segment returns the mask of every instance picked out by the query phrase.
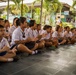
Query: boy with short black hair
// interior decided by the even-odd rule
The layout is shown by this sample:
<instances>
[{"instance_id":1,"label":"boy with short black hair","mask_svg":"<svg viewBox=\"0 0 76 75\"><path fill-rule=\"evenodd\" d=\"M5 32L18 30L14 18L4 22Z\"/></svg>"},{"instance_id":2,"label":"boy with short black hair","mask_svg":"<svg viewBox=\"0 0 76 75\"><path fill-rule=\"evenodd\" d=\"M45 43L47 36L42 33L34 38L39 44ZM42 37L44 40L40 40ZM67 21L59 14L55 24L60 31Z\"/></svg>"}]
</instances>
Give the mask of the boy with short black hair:
<instances>
[{"instance_id":1,"label":"boy with short black hair","mask_svg":"<svg viewBox=\"0 0 76 75\"><path fill-rule=\"evenodd\" d=\"M4 38L4 32L5 34L4 29L4 28L1 24L0 27L0 62L9 62L14 61L14 57L16 56L16 49L14 47L11 51L10 48L9 44L7 40L7 39Z\"/></svg>"},{"instance_id":2,"label":"boy with short black hair","mask_svg":"<svg viewBox=\"0 0 76 75\"><path fill-rule=\"evenodd\" d=\"M4 26L4 19L2 18L0 18L0 25Z\"/></svg>"},{"instance_id":3,"label":"boy with short black hair","mask_svg":"<svg viewBox=\"0 0 76 75\"><path fill-rule=\"evenodd\" d=\"M31 41L31 39L29 37L28 39L26 35L25 37L25 33L26 33L28 32L24 32L24 31L27 26L26 18L24 17L20 17L19 22L21 23L18 25L21 25L17 27L14 31L12 35L12 37L11 48L15 47L16 46L18 51L22 52L26 52L30 54L35 54L37 52L30 50L36 45L32 44L28 43L30 44L27 43ZM34 51L36 49L35 47Z\"/></svg>"},{"instance_id":4,"label":"boy with short black hair","mask_svg":"<svg viewBox=\"0 0 76 75\"><path fill-rule=\"evenodd\" d=\"M45 44L45 42L44 41L40 41L40 40L42 36L41 34L40 36L41 25L39 25L40 27L38 30L38 25L37 25L35 20L30 20L29 24L30 28L28 30L28 36L29 38L30 36L31 40L32 38L36 45L37 44L38 44L38 48L43 48Z\"/></svg>"}]
</instances>

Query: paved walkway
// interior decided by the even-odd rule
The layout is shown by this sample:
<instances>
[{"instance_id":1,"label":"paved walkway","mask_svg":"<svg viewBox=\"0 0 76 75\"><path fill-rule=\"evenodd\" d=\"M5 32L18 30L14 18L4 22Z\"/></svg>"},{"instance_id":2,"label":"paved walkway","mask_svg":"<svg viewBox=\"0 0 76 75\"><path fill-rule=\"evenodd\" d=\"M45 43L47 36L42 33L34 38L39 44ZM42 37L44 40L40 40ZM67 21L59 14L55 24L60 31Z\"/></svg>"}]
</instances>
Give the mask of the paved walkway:
<instances>
[{"instance_id":1,"label":"paved walkway","mask_svg":"<svg viewBox=\"0 0 76 75\"><path fill-rule=\"evenodd\" d=\"M23 55L19 61L18 62L14 62L10 63L0 64L0 75L76 75L76 45L70 45L68 46L61 46L57 49L55 50L57 51L51 51L49 50L44 52L44 53L36 55L28 56L27 58L26 54L23 54Z\"/></svg>"}]
</instances>

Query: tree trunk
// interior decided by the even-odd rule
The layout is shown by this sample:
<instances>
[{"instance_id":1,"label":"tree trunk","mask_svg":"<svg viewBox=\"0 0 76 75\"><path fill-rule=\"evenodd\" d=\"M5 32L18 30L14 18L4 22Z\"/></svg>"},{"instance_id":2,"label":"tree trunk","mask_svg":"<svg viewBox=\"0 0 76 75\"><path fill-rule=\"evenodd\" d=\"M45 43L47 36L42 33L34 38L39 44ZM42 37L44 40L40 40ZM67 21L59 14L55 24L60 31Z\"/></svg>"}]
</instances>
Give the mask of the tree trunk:
<instances>
[{"instance_id":1,"label":"tree trunk","mask_svg":"<svg viewBox=\"0 0 76 75\"><path fill-rule=\"evenodd\" d=\"M44 22L44 26L46 23L46 15L45 13Z\"/></svg>"},{"instance_id":2,"label":"tree trunk","mask_svg":"<svg viewBox=\"0 0 76 75\"><path fill-rule=\"evenodd\" d=\"M7 20L9 20L9 0L8 0L8 4L7 13Z\"/></svg>"},{"instance_id":3,"label":"tree trunk","mask_svg":"<svg viewBox=\"0 0 76 75\"><path fill-rule=\"evenodd\" d=\"M23 0L22 0L21 9L21 16L23 16ZM26 9L26 8L25 7L25 9Z\"/></svg>"},{"instance_id":4,"label":"tree trunk","mask_svg":"<svg viewBox=\"0 0 76 75\"><path fill-rule=\"evenodd\" d=\"M43 0L41 0L41 9L40 20L40 24L42 24L42 16L43 4Z\"/></svg>"}]
</instances>

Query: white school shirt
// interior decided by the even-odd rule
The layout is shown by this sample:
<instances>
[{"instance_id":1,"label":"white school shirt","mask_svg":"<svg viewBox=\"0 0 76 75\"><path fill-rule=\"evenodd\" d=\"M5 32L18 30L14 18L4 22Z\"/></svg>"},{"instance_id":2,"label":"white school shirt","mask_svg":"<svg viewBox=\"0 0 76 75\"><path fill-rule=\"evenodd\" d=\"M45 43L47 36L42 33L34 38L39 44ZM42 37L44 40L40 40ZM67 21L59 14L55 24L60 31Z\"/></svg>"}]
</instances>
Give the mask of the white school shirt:
<instances>
[{"instance_id":1,"label":"white school shirt","mask_svg":"<svg viewBox=\"0 0 76 75\"><path fill-rule=\"evenodd\" d=\"M40 34L40 35L47 34L47 31L46 30L42 30ZM46 37L46 36L42 38L39 40L44 40Z\"/></svg>"},{"instance_id":2,"label":"white school shirt","mask_svg":"<svg viewBox=\"0 0 76 75\"><path fill-rule=\"evenodd\" d=\"M28 32L28 28L25 28L24 31L26 39L29 37Z\"/></svg>"},{"instance_id":3,"label":"white school shirt","mask_svg":"<svg viewBox=\"0 0 76 75\"><path fill-rule=\"evenodd\" d=\"M0 43L0 49L1 49L5 46L9 47L10 48L9 44L6 38L3 37Z\"/></svg>"},{"instance_id":4,"label":"white school shirt","mask_svg":"<svg viewBox=\"0 0 76 75\"><path fill-rule=\"evenodd\" d=\"M11 45L14 45L15 44L15 40L16 41L26 40L26 35L24 39L23 37L23 33L22 35L23 32L20 26L19 27L15 29L12 35L12 40Z\"/></svg>"},{"instance_id":5,"label":"white school shirt","mask_svg":"<svg viewBox=\"0 0 76 75\"><path fill-rule=\"evenodd\" d=\"M56 32L58 31L54 31L52 35L53 38L56 38L58 33Z\"/></svg>"},{"instance_id":6,"label":"white school shirt","mask_svg":"<svg viewBox=\"0 0 76 75\"><path fill-rule=\"evenodd\" d=\"M47 31L46 30L42 30L40 34L40 35L45 34L47 34Z\"/></svg>"},{"instance_id":7,"label":"white school shirt","mask_svg":"<svg viewBox=\"0 0 76 75\"><path fill-rule=\"evenodd\" d=\"M69 34L66 30L64 33L65 37L70 37L71 39L72 35L72 32L70 30Z\"/></svg>"},{"instance_id":8,"label":"white school shirt","mask_svg":"<svg viewBox=\"0 0 76 75\"><path fill-rule=\"evenodd\" d=\"M41 35L45 34L46 36L42 38L41 37L41 41L43 39L50 39L50 37L51 37L49 32L48 34L46 30L41 30L43 31L39 34Z\"/></svg>"},{"instance_id":9,"label":"white school shirt","mask_svg":"<svg viewBox=\"0 0 76 75\"><path fill-rule=\"evenodd\" d=\"M59 36L58 37L58 32L56 31L54 31L52 35L53 38L58 38ZM64 32L60 32L60 37L64 37Z\"/></svg>"},{"instance_id":10,"label":"white school shirt","mask_svg":"<svg viewBox=\"0 0 76 75\"><path fill-rule=\"evenodd\" d=\"M60 33L60 37L64 37L64 32L60 32L59 35Z\"/></svg>"},{"instance_id":11,"label":"white school shirt","mask_svg":"<svg viewBox=\"0 0 76 75\"><path fill-rule=\"evenodd\" d=\"M51 36L50 33L48 33L45 38L46 39L50 39Z\"/></svg>"},{"instance_id":12,"label":"white school shirt","mask_svg":"<svg viewBox=\"0 0 76 75\"><path fill-rule=\"evenodd\" d=\"M28 37L33 38L35 37L34 29L33 31L30 27L27 31Z\"/></svg>"},{"instance_id":13,"label":"white school shirt","mask_svg":"<svg viewBox=\"0 0 76 75\"><path fill-rule=\"evenodd\" d=\"M73 34L72 32L72 37L75 36L74 32Z\"/></svg>"},{"instance_id":14,"label":"white school shirt","mask_svg":"<svg viewBox=\"0 0 76 75\"><path fill-rule=\"evenodd\" d=\"M39 32L37 30L33 30L33 34L35 38L39 35Z\"/></svg>"},{"instance_id":15,"label":"white school shirt","mask_svg":"<svg viewBox=\"0 0 76 75\"><path fill-rule=\"evenodd\" d=\"M37 37L39 34L40 36L40 34L42 30L36 31L38 30L33 30L34 37Z\"/></svg>"},{"instance_id":16,"label":"white school shirt","mask_svg":"<svg viewBox=\"0 0 76 75\"><path fill-rule=\"evenodd\" d=\"M13 25L13 26L10 27L9 30L10 35L12 36L13 31L17 28Z\"/></svg>"}]
</instances>

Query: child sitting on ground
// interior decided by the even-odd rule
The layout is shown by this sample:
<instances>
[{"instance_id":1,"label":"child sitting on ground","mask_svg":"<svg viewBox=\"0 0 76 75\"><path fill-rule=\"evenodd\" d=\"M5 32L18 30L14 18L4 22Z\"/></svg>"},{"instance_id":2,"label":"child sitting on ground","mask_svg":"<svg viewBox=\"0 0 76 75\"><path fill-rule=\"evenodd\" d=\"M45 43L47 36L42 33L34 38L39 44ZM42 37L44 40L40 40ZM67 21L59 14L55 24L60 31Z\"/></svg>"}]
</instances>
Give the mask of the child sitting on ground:
<instances>
[{"instance_id":1,"label":"child sitting on ground","mask_svg":"<svg viewBox=\"0 0 76 75\"><path fill-rule=\"evenodd\" d=\"M4 38L4 32L5 34L4 27L5 26L0 25L0 62L6 62L17 61L19 59L15 58L16 54L16 49L14 47L11 51L10 48L9 44L7 40L7 39Z\"/></svg>"}]
</instances>

